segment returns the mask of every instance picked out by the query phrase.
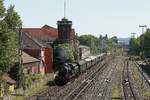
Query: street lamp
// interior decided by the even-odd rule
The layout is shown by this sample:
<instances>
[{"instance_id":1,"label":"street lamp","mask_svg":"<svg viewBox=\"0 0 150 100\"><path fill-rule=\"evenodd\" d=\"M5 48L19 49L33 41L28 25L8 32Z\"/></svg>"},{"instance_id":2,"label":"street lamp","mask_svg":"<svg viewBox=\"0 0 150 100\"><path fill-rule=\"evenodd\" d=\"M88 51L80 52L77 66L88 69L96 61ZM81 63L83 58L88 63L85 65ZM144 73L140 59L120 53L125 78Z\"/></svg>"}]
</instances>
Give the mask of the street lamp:
<instances>
[{"instance_id":1,"label":"street lamp","mask_svg":"<svg viewBox=\"0 0 150 100\"><path fill-rule=\"evenodd\" d=\"M148 29L147 28L147 25L139 25L140 28L142 28L142 35L144 32L144 28Z\"/></svg>"}]
</instances>

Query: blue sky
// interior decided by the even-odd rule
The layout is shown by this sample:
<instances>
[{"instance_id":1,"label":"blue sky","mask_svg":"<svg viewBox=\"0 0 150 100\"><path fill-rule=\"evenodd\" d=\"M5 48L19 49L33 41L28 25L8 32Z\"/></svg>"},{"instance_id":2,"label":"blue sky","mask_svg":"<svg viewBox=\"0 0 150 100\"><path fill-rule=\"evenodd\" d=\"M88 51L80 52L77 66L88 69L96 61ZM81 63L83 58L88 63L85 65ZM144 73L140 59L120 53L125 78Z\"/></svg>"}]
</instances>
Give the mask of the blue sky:
<instances>
[{"instance_id":1,"label":"blue sky","mask_svg":"<svg viewBox=\"0 0 150 100\"><path fill-rule=\"evenodd\" d=\"M141 25L145 24L149 26L150 26L150 8L149 3L150 5L150 0L66 0L67 2L67 13L66 15L68 19L73 21L73 27L79 35L86 34L92 34L96 36L100 36L98 35L101 34L103 35L108 34L110 36L127 37L131 37L130 33L134 32L138 35L140 35L141 31L142 30L138 27L141 23ZM23 27L40 27L46 24L51 26L56 27L56 23L58 19L59 21L63 16L63 0L5 0L5 5L7 8L10 4L14 4L16 10L20 15L23 22Z\"/></svg>"}]
</instances>

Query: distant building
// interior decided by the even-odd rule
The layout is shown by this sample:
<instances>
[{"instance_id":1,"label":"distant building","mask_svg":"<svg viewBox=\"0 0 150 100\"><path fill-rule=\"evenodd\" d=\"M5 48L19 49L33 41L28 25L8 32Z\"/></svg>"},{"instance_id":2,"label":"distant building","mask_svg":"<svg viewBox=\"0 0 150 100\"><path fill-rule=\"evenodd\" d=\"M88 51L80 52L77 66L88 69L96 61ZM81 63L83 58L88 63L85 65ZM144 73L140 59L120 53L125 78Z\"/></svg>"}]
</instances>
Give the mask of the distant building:
<instances>
[{"instance_id":1,"label":"distant building","mask_svg":"<svg viewBox=\"0 0 150 100\"><path fill-rule=\"evenodd\" d=\"M84 45L80 45L79 48L79 55L80 59L84 59L91 55L90 48L90 47Z\"/></svg>"},{"instance_id":2,"label":"distant building","mask_svg":"<svg viewBox=\"0 0 150 100\"><path fill-rule=\"evenodd\" d=\"M121 44L125 45L129 45L130 38L118 38L118 41L119 45L123 45Z\"/></svg>"}]
</instances>

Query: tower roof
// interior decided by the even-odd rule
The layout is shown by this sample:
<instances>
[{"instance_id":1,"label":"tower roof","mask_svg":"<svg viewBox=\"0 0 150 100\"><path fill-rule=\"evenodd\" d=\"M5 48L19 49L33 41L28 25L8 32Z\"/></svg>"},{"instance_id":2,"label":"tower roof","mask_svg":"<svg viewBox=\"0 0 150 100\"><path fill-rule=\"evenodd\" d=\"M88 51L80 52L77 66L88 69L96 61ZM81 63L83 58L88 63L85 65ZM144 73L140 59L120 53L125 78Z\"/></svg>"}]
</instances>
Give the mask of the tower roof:
<instances>
[{"instance_id":1,"label":"tower roof","mask_svg":"<svg viewBox=\"0 0 150 100\"><path fill-rule=\"evenodd\" d=\"M65 17L61 19L62 20L57 21L57 24L61 25L61 24L65 25L64 24L72 25L72 21L70 21L66 18Z\"/></svg>"}]
</instances>

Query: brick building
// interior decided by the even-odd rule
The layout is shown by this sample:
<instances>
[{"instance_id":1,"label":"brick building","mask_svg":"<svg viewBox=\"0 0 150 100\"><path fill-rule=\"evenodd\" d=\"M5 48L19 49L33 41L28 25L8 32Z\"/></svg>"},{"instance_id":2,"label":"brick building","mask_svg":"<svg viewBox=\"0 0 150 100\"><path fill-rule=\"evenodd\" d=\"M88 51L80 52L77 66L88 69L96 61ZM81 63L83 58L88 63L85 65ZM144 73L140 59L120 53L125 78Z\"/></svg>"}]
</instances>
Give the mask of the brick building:
<instances>
[{"instance_id":1,"label":"brick building","mask_svg":"<svg viewBox=\"0 0 150 100\"><path fill-rule=\"evenodd\" d=\"M23 49L23 51L32 56L40 60L41 61L40 66L41 66L40 68L41 72L43 69L45 73L48 73L53 72L53 47L54 43L60 43L69 42L73 44L75 42L73 42L75 38L75 30L70 27L70 26L65 27L66 30L67 28L67 32L65 29L63 32L63 28L60 24L61 21L58 21L59 25L58 26L58 31L57 29L47 25L42 26L44 27L38 28L23 28L22 31ZM69 20L67 20L61 19L65 22ZM69 31L67 27L69 27L71 28L70 29Z\"/></svg>"},{"instance_id":2,"label":"brick building","mask_svg":"<svg viewBox=\"0 0 150 100\"><path fill-rule=\"evenodd\" d=\"M23 51L29 55L35 58L40 60L40 71L42 74L47 73L49 73L53 71L53 67L52 60L53 62L52 58L53 60L52 54L52 50L53 52L51 45L47 45L47 47L45 42L41 42L36 39L33 39L35 38L30 35L30 34L23 32L22 36L23 44Z\"/></svg>"}]
</instances>

